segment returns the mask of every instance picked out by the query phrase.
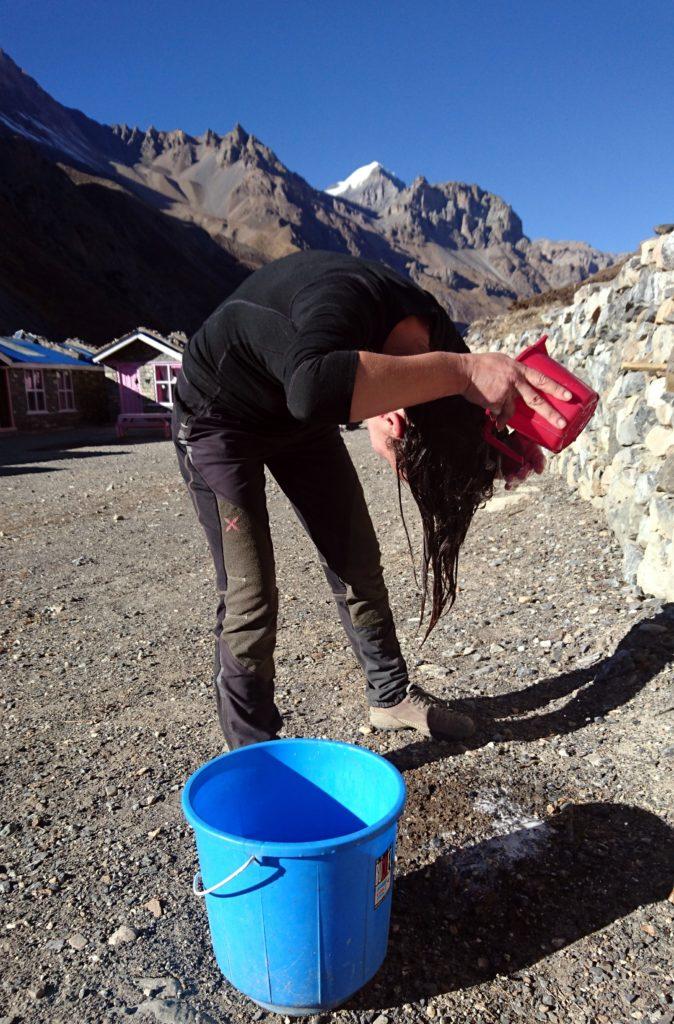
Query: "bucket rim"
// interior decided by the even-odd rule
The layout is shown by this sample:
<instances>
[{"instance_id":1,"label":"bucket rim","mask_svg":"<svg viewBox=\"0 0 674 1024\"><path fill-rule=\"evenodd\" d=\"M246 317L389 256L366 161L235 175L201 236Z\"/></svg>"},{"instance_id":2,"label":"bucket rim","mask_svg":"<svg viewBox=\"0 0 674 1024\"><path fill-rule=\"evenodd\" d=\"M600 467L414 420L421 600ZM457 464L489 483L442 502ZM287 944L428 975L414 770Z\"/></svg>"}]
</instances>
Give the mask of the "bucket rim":
<instances>
[{"instance_id":1,"label":"bucket rim","mask_svg":"<svg viewBox=\"0 0 674 1024\"><path fill-rule=\"evenodd\" d=\"M339 847L360 845L369 841L388 828L400 818L406 801L406 784L399 770L389 761L378 753L357 745L330 739L306 738L284 738L251 745L218 755L200 766L188 779L183 788L181 799L182 811L190 827L196 832L205 833L243 851L257 850L264 856L300 859L330 853ZM279 744L288 745L328 745L358 752L361 756L375 758L388 771L396 785L397 793L391 810L376 822L362 829L329 839L292 842L268 842L244 837L218 829L207 823L195 812L191 802L191 794L201 778L214 764L254 749L267 748L278 749Z\"/></svg>"}]
</instances>

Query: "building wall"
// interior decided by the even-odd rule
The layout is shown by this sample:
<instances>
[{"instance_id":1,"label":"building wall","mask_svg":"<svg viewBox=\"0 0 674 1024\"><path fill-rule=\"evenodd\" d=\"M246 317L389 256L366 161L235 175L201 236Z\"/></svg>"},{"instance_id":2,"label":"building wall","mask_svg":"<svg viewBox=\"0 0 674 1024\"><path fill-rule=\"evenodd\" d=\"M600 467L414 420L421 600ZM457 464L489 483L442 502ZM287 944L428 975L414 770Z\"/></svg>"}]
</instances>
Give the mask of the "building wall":
<instances>
[{"instance_id":1,"label":"building wall","mask_svg":"<svg viewBox=\"0 0 674 1024\"><path fill-rule=\"evenodd\" d=\"M57 377L56 370L42 368L46 405L46 412L29 412L23 369L9 368L8 380L16 430L22 431L43 431L68 428L86 424L100 424L110 421L106 392L104 374L96 369L72 369L72 375L75 411L69 412L59 411Z\"/></svg>"},{"instance_id":2,"label":"building wall","mask_svg":"<svg viewBox=\"0 0 674 1024\"><path fill-rule=\"evenodd\" d=\"M165 411L168 407L156 401L155 377L154 364L181 365L181 357L178 353L170 357L153 349L142 343L137 343L128 346L113 355L110 361L104 364L109 406L111 418L115 419L121 409L120 402L118 365L139 364L137 373L141 393L143 397L143 408L145 412L156 412Z\"/></svg>"},{"instance_id":3,"label":"building wall","mask_svg":"<svg viewBox=\"0 0 674 1024\"><path fill-rule=\"evenodd\" d=\"M106 363L104 366L104 380L106 401L110 420L115 421L120 411L120 399L118 379L118 373L115 366Z\"/></svg>"},{"instance_id":4,"label":"building wall","mask_svg":"<svg viewBox=\"0 0 674 1024\"><path fill-rule=\"evenodd\" d=\"M156 393L154 364L162 364L180 366L182 361L178 355L173 359L158 353L157 356L140 367L138 374L142 393L147 407L147 411L160 411L167 408L164 404L156 402Z\"/></svg>"}]
</instances>

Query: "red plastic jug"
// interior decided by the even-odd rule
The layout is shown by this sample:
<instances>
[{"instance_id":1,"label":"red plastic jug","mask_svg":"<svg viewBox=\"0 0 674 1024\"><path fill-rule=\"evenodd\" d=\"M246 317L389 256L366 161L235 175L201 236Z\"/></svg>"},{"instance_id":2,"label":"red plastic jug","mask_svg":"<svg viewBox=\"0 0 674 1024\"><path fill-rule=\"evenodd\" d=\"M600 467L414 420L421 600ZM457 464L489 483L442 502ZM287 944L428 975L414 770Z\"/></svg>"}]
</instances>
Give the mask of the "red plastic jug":
<instances>
[{"instance_id":1,"label":"red plastic jug","mask_svg":"<svg viewBox=\"0 0 674 1024\"><path fill-rule=\"evenodd\" d=\"M599 398L598 394L549 355L546 349L547 334L517 356L517 361L541 372L571 392L572 398L568 401L546 394L546 401L566 419L566 425L561 428L556 427L524 402L521 398L517 399L515 411L507 424L510 428L555 453L559 453L576 439L592 417ZM484 430L485 439L515 463L520 466L525 460L504 442L494 436L492 421L488 413Z\"/></svg>"}]
</instances>

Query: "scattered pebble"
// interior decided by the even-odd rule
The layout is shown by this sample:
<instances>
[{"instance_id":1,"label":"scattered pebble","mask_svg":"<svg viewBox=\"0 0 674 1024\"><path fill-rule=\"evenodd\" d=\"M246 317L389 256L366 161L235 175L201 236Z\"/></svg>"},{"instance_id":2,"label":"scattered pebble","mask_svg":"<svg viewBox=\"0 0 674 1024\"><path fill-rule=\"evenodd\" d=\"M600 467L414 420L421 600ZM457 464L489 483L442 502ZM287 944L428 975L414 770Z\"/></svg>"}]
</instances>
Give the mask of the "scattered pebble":
<instances>
[{"instance_id":1,"label":"scattered pebble","mask_svg":"<svg viewBox=\"0 0 674 1024\"><path fill-rule=\"evenodd\" d=\"M159 899L153 897L149 902L145 904L145 909L147 909L153 917L157 918L161 917L163 912L161 903Z\"/></svg>"},{"instance_id":2,"label":"scattered pebble","mask_svg":"<svg viewBox=\"0 0 674 1024\"><path fill-rule=\"evenodd\" d=\"M180 997L182 990L181 985L177 979L171 976L164 977L145 977L136 979L134 983L146 996L150 997L161 995L162 999L175 998Z\"/></svg>"},{"instance_id":3,"label":"scattered pebble","mask_svg":"<svg viewBox=\"0 0 674 1024\"><path fill-rule=\"evenodd\" d=\"M122 925L107 939L108 945L115 947L127 943L133 942L137 939L139 934L135 928L126 925Z\"/></svg>"},{"instance_id":4,"label":"scattered pebble","mask_svg":"<svg viewBox=\"0 0 674 1024\"><path fill-rule=\"evenodd\" d=\"M671 965L667 817L671 803L666 776L672 764L669 614L620 583L621 556L611 534L601 540L591 504L570 502L564 484L548 475L520 513L479 511L462 552L457 602L423 646L405 536L391 509L395 489L388 468L378 466L362 432L346 439L369 470L365 475L403 651L427 690L475 716L479 733L465 744L430 743L411 732L379 733L366 724L361 675L339 627L320 566L280 494L268 491L280 586L296 600L282 601L277 654L277 698L289 735L319 735L368 745L401 766L409 791L398 840L391 936L386 962L366 990L346 1009L314 1017L313 1024L411 1024L417 1021L516 1024L539 1020L610 1024L641 1012L644 1024L673 1024L664 980ZM179 811L181 785L196 766L221 752L211 681L213 584L209 557L169 442L115 446L115 456L79 459L63 473L12 475L13 492L4 491L3 591L0 597L0 713L6 757L0 831L9 851L0 860L0 890L5 905L2 1013L28 1020L69 1020L79 999L81 1020L204 1024L275 1020L225 983L212 957L205 909L188 895L196 861L193 835ZM130 531L109 531L117 498L104 492L112 478L124 492ZM474 806L486 789L495 797L491 812ZM418 552L418 524L411 509L408 522ZM521 816L497 816L513 802Z\"/></svg>"}]
</instances>

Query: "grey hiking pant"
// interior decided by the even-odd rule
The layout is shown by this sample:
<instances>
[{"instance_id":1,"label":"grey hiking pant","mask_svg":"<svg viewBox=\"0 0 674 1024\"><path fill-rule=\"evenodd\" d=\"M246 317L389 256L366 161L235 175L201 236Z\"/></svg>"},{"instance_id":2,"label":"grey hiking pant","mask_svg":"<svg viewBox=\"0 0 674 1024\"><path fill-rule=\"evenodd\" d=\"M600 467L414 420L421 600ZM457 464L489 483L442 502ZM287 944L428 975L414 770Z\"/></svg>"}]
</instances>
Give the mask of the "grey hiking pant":
<instances>
[{"instance_id":1,"label":"grey hiking pant","mask_svg":"<svg viewBox=\"0 0 674 1024\"><path fill-rule=\"evenodd\" d=\"M214 679L219 720L229 747L234 748L275 737L283 722L274 701L274 663L278 602L274 558L265 494L265 465L281 487L316 547L346 633L367 680L367 699L371 706L389 707L403 699L408 681L407 668L398 643L380 563L380 551L359 480L337 426L308 426L277 435L254 433L225 421L210 409L195 414L176 396L173 415L173 436L180 468L213 556L219 598L216 612Z\"/></svg>"}]
</instances>

